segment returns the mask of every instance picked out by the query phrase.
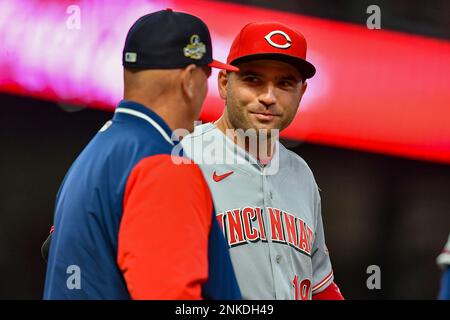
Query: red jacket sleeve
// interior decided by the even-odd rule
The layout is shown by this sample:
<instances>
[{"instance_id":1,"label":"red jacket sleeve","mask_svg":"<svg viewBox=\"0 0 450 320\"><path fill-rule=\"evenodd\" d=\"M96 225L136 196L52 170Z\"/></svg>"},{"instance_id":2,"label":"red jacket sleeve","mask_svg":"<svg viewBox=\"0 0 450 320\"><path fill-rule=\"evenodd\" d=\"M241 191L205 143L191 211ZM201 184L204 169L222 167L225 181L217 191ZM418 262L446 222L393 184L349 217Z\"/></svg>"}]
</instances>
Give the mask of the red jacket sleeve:
<instances>
[{"instance_id":1,"label":"red jacket sleeve","mask_svg":"<svg viewBox=\"0 0 450 320\"><path fill-rule=\"evenodd\" d=\"M170 155L158 155L141 160L131 173L126 186L123 204L123 214L119 230L117 262L124 276L130 294L133 299L201 299L201 286L208 278L208 239L212 218L212 201L209 189L198 166L194 164L186 164L174 165Z\"/></svg>"},{"instance_id":2,"label":"red jacket sleeve","mask_svg":"<svg viewBox=\"0 0 450 320\"><path fill-rule=\"evenodd\" d=\"M344 300L344 298L341 293L337 285L333 282L324 290L316 294L313 294L312 299L315 300Z\"/></svg>"}]
</instances>

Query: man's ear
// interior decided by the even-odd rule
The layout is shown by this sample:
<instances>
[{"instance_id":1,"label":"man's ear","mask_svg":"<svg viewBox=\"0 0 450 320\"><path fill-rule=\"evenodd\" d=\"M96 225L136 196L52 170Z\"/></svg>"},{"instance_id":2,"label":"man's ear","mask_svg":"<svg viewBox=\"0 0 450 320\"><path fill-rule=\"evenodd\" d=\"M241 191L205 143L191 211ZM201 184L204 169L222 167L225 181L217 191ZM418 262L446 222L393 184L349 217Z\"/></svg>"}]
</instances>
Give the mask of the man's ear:
<instances>
[{"instance_id":1,"label":"man's ear","mask_svg":"<svg viewBox=\"0 0 450 320\"><path fill-rule=\"evenodd\" d=\"M302 82L301 85L300 91L301 90L299 98L299 106L300 104L300 103L307 88L307 82Z\"/></svg>"},{"instance_id":2,"label":"man's ear","mask_svg":"<svg viewBox=\"0 0 450 320\"><path fill-rule=\"evenodd\" d=\"M307 82L303 82L302 85L301 92L302 97L305 92L307 88Z\"/></svg>"},{"instance_id":3,"label":"man's ear","mask_svg":"<svg viewBox=\"0 0 450 320\"><path fill-rule=\"evenodd\" d=\"M229 79L229 78L231 75L231 73L227 73L225 70L221 70L218 75L218 89L220 97L225 100L227 96L227 87Z\"/></svg>"},{"instance_id":4,"label":"man's ear","mask_svg":"<svg viewBox=\"0 0 450 320\"><path fill-rule=\"evenodd\" d=\"M195 76L194 72L197 67L196 65L192 64L191 64L184 68L184 69L182 73L182 88L185 95L191 100L194 98L196 90L195 85Z\"/></svg>"}]
</instances>

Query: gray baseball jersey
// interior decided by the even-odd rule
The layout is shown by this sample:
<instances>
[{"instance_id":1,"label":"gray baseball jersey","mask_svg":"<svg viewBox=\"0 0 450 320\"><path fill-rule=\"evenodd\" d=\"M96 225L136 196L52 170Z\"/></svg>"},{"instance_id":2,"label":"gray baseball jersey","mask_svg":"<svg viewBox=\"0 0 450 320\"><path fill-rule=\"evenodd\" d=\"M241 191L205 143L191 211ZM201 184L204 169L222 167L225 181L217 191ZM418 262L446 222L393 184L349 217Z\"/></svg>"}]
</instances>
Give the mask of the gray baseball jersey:
<instances>
[{"instance_id":1,"label":"gray baseball jersey","mask_svg":"<svg viewBox=\"0 0 450 320\"><path fill-rule=\"evenodd\" d=\"M193 134L186 136L182 141L182 146L186 154L199 165L211 190L215 209L230 249L231 258L242 294L244 299L311 299L313 293L322 292L333 280L332 266L325 243L321 212L321 203L318 188L312 173L304 160L296 154L288 150L280 143L276 143L274 156L270 163L263 166L244 150L233 142L211 123L196 127ZM224 156L229 160L223 162Z\"/></svg>"}]
</instances>

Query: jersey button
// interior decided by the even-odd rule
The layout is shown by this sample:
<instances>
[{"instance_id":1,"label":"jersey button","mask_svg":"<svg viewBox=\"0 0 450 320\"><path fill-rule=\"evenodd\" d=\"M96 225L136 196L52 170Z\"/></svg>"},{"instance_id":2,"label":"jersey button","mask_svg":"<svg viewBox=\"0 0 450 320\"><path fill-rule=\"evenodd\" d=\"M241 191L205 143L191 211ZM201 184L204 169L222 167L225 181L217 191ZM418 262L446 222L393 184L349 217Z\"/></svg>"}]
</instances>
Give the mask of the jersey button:
<instances>
[{"instance_id":1,"label":"jersey button","mask_svg":"<svg viewBox=\"0 0 450 320\"><path fill-rule=\"evenodd\" d=\"M276 258L276 262L279 264L281 260L282 256L281 255L277 255Z\"/></svg>"}]
</instances>

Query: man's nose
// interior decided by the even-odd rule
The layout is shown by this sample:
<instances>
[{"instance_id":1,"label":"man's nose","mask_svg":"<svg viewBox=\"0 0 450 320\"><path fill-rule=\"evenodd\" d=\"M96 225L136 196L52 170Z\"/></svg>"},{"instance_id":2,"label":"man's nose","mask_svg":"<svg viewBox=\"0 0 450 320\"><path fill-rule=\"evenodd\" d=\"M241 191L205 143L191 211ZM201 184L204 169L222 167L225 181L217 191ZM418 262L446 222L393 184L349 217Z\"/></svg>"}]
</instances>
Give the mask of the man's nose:
<instances>
[{"instance_id":1,"label":"man's nose","mask_svg":"<svg viewBox=\"0 0 450 320\"><path fill-rule=\"evenodd\" d=\"M275 88L273 84L270 83L265 86L264 91L260 94L259 98L259 102L267 107L268 107L276 103Z\"/></svg>"}]
</instances>

